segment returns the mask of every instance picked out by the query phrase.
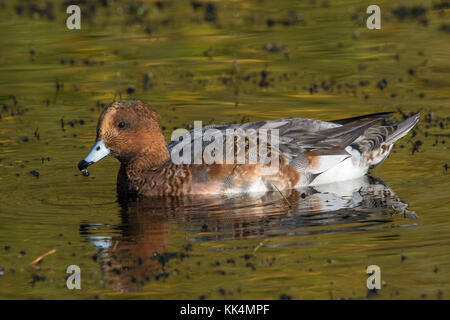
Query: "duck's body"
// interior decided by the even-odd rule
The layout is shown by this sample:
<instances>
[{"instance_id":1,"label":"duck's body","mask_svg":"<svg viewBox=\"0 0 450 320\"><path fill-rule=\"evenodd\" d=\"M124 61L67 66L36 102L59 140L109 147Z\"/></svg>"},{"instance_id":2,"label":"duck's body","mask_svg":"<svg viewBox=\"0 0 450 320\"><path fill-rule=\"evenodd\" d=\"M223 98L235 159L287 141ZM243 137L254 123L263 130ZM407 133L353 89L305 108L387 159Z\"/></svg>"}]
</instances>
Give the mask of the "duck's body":
<instances>
[{"instance_id":1,"label":"duck's body","mask_svg":"<svg viewBox=\"0 0 450 320\"><path fill-rule=\"evenodd\" d=\"M244 151L247 161L237 163L237 152L231 162L207 164L203 159L199 164L194 163L195 156L206 151L211 140L202 141L198 149L195 138L183 149L192 151L188 163L175 164L172 157L178 154L184 139L174 141L167 146L161 131L158 116L149 106L140 101L119 101L106 108L99 119L96 144L86 158L79 163L80 170L110 153L121 161L117 184L119 193L132 193L142 196L201 194L209 193L217 194L257 192L289 189L317 185L358 178L366 174L368 170L384 161L392 149L394 142L408 133L418 121L418 114L414 115L398 123L389 125L377 125L387 114L370 115L333 122L294 118L238 124L225 124L204 127L201 132L205 135L210 128L226 136L226 130L241 130L245 132L261 132L268 130L268 154L277 160L275 171L266 171L274 163L248 163L249 155L257 149L244 138ZM239 150L239 140L224 139L222 146L226 149L231 145ZM270 139L275 131L279 134L275 140ZM184 135L195 136L193 131Z\"/></svg>"}]
</instances>

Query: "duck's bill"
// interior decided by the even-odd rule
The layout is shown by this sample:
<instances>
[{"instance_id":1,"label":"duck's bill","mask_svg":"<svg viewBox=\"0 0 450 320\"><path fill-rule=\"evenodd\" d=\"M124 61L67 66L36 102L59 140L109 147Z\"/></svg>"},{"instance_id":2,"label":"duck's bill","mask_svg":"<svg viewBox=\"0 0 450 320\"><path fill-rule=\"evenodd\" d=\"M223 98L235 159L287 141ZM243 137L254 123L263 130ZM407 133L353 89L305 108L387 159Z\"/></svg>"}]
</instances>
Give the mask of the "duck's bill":
<instances>
[{"instance_id":1,"label":"duck's bill","mask_svg":"<svg viewBox=\"0 0 450 320\"><path fill-rule=\"evenodd\" d=\"M78 163L78 168L80 171L88 168L89 166L105 157L110 154L110 150L107 148L102 140L98 140L94 145L85 158Z\"/></svg>"}]
</instances>

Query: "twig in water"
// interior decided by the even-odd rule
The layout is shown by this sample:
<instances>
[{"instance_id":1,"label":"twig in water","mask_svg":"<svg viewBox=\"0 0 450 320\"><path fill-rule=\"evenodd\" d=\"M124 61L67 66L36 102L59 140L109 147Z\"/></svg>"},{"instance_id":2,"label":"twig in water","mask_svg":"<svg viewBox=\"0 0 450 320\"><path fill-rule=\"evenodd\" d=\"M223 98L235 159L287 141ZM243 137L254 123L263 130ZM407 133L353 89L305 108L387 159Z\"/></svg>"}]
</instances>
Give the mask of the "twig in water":
<instances>
[{"instance_id":1,"label":"twig in water","mask_svg":"<svg viewBox=\"0 0 450 320\"><path fill-rule=\"evenodd\" d=\"M288 205L289 208L292 208L292 205L291 204L281 191L272 183L272 184L279 193L281 194L285 201Z\"/></svg>"},{"instance_id":2,"label":"twig in water","mask_svg":"<svg viewBox=\"0 0 450 320\"><path fill-rule=\"evenodd\" d=\"M263 246L265 241L267 241L266 239L261 242L254 248L253 253L255 254L257 250Z\"/></svg>"},{"instance_id":3,"label":"twig in water","mask_svg":"<svg viewBox=\"0 0 450 320\"><path fill-rule=\"evenodd\" d=\"M42 261L43 258L56 252L56 249L53 249L43 254L34 260L31 264L33 267L36 267L36 263L37 264Z\"/></svg>"}]
</instances>

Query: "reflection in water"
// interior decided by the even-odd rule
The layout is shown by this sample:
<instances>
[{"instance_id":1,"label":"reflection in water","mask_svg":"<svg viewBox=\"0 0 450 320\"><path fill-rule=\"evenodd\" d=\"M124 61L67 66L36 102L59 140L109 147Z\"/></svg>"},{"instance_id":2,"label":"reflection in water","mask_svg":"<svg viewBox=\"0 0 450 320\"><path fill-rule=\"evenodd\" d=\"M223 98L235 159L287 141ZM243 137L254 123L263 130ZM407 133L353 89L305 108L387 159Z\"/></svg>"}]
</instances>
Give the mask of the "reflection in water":
<instances>
[{"instance_id":1,"label":"reflection in water","mask_svg":"<svg viewBox=\"0 0 450 320\"><path fill-rule=\"evenodd\" d=\"M235 240L255 238L300 236L321 233L359 231L391 221L392 215L402 215L406 218L416 218L415 212L407 210L407 205L396 197L395 193L380 180L366 175L360 179L297 190L285 191L283 195L277 192L261 194L249 194L232 197L228 196L192 196L143 199L135 201L119 200L122 207L122 235L108 239L91 237L89 231L90 225L81 227L81 233L100 249L100 262L107 275L107 283L117 291L124 292L137 291L140 285L152 279L158 280L168 276L164 265L172 258L188 258L190 250L188 245L183 252L166 252L170 229L171 221L183 224L189 239L195 241ZM308 243L288 243L283 245L304 245Z\"/></svg>"}]
</instances>

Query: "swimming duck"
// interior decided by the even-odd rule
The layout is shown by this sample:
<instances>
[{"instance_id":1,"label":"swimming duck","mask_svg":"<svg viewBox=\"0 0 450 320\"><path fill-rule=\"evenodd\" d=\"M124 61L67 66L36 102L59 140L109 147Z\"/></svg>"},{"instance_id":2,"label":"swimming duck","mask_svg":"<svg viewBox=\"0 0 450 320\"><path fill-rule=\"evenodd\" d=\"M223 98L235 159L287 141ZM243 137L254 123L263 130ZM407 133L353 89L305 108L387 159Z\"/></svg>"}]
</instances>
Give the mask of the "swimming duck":
<instances>
[{"instance_id":1,"label":"swimming duck","mask_svg":"<svg viewBox=\"0 0 450 320\"><path fill-rule=\"evenodd\" d=\"M98 121L96 139L94 145L85 158L78 163L79 170L86 170L89 166L107 156L113 156L121 162L117 180L117 190L119 194L131 194L139 196L176 196L186 194L218 194L260 192L290 189L324 184L353 179L363 176L372 168L383 162L388 156L395 142L409 132L419 120L419 114L415 114L397 123L380 125L391 113L379 113L329 122L309 119L293 118L237 124L211 125L185 133L167 145L161 127L158 114L146 103L136 100L121 100L113 103L103 110ZM207 161L203 157L199 163L195 157L211 148L213 142L233 147L232 161ZM250 138L240 136L223 141L217 138L210 139L201 138L211 129L224 135L230 130L248 132L265 132L266 140L258 136L255 144L250 142ZM247 161L257 146L263 145L265 140L266 148L265 159L277 159L275 171L266 170L269 166L269 162L239 162L238 158L242 151ZM190 160L186 162L174 161L174 155ZM243 147L239 150L239 141L244 142ZM216 150L211 153L214 157L219 154Z\"/></svg>"}]
</instances>

